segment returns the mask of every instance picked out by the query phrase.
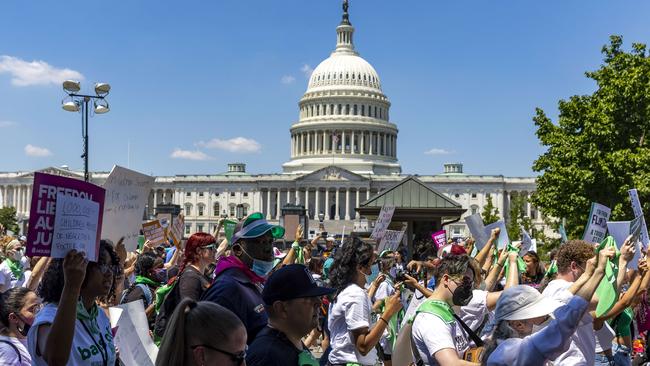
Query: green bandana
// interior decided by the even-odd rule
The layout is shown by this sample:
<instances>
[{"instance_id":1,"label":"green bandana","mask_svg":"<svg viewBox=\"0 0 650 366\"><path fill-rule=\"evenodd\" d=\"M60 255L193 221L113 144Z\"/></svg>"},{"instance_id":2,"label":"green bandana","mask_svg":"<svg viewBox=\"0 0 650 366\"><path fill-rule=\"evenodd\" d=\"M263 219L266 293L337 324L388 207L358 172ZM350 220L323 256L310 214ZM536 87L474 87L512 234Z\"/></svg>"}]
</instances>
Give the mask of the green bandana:
<instances>
[{"instance_id":1,"label":"green bandana","mask_svg":"<svg viewBox=\"0 0 650 366\"><path fill-rule=\"evenodd\" d=\"M139 276L136 276L135 283L138 284L145 284L151 286L156 287L160 286L160 283L158 283L146 277L137 275Z\"/></svg>"},{"instance_id":2,"label":"green bandana","mask_svg":"<svg viewBox=\"0 0 650 366\"><path fill-rule=\"evenodd\" d=\"M550 278L553 276L558 273L558 269L556 260L553 260L550 264L545 274L545 277Z\"/></svg>"},{"instance_id":3,"label":"green bandana","mask_svg":"<svg viewBox=\"0 0 650 366\"><path fill-rule=\"evenodd\" d=\"M416 315L421 312L432 314L437 316L446 323L449 324L453 323L455 320L453 314L453 310L450 305L443 301L430 299L425 301L420 305L416 311ZM409 322L413 322L415 318L415 314L413 317L409 319Z\"/></svg>"},{"instance_id":4,"label":"green bandana","mask_svg":"<svg viewBox=\"0 0 650 366\"><path fill-rule=\"evenodd\" d=\"M97 323L98 307L96 303L93 303L89 313L85 307L80 299L77 304L77 309L76 316L78 320L82 321L86 321L86 325L89 326L90 330L93 334L99 334L99 327Z\"/></svg>"},{"instance_id":5,"label":"green bandana","mask_svg":"<svg viewBox=\"0 0 650 366\"><path fill-rule=\"evenodd\" d=\"M14 276L15 278L19 280L23 278L24 273L24 269L20 261L16 261L12 259L8 258L4 261Z\"/></svg>"},{"instance_id":6,"label":"green bandana","mask_svg":"<svg viewBox=\"0 0 650 366\"><path fill-rule=\"evenodd\" d=\"M518 255L517 261L517 265L518 271L520 274L525 272L526 270L526 265L522 258ZM506 248L508 253L513 252L519 253L519 249L515 247L510 243L509 243ZM509 260L506 260L506 262L504 268L504 272L506 277L507 277L509 265Z\"/></svg>"},{"instance_id":7,"label":"green bandana","mask_svg":"<svg viewBox=\"0 0 650 366\"><path fill-rule=\"evenodd\" d=\"M605 268L605 274L596 291L599 300L596 311L596 316L599 317L608 312L613 306L617 299L616 278L619 270L618 265L618 258L620 253L612 236L607 236L596 249L596 253L598 253L603 249L611 247L614 248L616 253L613 261L608 259ZM620 269L625 271L625 268Z\"/></svg>"},{"instance_id":8,"label":"green bandana","mask_svg":"<svg viewBox=\"0 0 650 366\"><path fill-rule=\"evenodd\" d=\"M304 254L302 248L297 241L292 244L292 248L294 249L295 255L295 262L293 263L300 264L305 264Z\"/></svg>"}]
</instances>

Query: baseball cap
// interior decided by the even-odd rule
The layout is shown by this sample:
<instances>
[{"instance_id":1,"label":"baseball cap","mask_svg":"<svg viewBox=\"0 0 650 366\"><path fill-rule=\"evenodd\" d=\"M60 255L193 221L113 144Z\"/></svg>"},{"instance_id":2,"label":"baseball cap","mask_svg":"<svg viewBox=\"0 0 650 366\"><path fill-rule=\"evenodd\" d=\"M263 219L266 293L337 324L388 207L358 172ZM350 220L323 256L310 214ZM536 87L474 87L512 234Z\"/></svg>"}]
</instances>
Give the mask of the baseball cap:
<instances>
[{"instance_id":1,"label":"baseball cap","mask_svg":"<svg viewBox=\"0 0 650 366\"><path fill-rule=\"evenodd\" d=\"M263 301L267 305L271 305L276 301L285 301L293 299L311 297L322 296L333 293L336 289L318 286L311 274L306 266L298 264L291 264L283 267L272 273L266 281L262 294Z\"/></svg>"},{"instance_id":2,"label":"baseball cap","mask_svg":"<svg viewBox=\"0 0 650 366\"><path fill-rule=\"evenodd\" d=\"M269 224L264 217L262 213L257 212L251 214L236 225L231 241L231 245L235 243L240 239L248 239L260 237L270 231L275 239L283 237L286 230L281 226Z\"/></svg>"},{"instance_id":3,"label":"baseball cap","mask_svg":"<svg viewBox=\"0 0 650 366\"><path fill-rule=\"evenodd\" d=\"M495 324L502 320L522 320L535 318L551 314L554 310L563 305L558 301L541 295L537 290L530 286L524 285L517 285L504 290L498 300L495 312Z\"/></svg>"},{"instance_id":4,"label":"baseball cap","mask_svg":"<svg viewBox=\"0 0 650 366\"><path fill-rule=\"evenodd\" d=\"M284 258L287 254L288 253L283 253L279 248L275 247L273 247L274 258L276 259L280 259Z\"/></svg>"}]
</instances>

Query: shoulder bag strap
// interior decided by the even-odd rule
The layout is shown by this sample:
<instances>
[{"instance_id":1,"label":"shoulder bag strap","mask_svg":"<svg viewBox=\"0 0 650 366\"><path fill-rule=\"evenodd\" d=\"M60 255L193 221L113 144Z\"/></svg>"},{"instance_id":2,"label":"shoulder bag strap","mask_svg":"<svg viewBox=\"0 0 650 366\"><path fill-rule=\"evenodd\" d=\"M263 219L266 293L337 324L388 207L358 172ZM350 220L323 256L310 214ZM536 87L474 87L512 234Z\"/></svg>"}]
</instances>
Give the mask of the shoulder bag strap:
<instances>
[{"instance_id":1,"label":"shoulder bag strap","mask_svg":"<svg viewBox=\"0 0 650 366\"><path fill-rule=\"evenodd\" d=\"M452 312L453 315L455 319L459 322L461 326L472 340L475 344L477 347L481 347L485 344L484 343L479 336L477 336L475 332L467 325L465 323L459 316Z\"/></svg>"},{"instance_id":2,"label":"shoulder bag strap","mask_svg":"<svg viewBox=\"0 0 650 366\"><path fill-rule=\"evenodd\" d=\"M22 358L21 354L19 350L14 344L9 341L5 340L0 340L1 343L5 343L9 345L15 352L18 356L19 360L19 363L22 364Z\"/></svg>"}]
</instances>

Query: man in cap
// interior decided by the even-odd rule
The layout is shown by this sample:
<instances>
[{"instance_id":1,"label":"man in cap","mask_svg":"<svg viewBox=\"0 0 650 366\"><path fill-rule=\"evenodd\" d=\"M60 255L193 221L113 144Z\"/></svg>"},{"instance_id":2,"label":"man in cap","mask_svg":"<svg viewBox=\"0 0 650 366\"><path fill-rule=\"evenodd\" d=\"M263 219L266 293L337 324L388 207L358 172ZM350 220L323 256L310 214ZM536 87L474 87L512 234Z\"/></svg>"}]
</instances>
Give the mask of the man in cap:
<instances>
[{"instance_id":1,"label":"man in cap","mask_svg":"<svg viewBox=\"0 0 650 366\"><path fill-rule=\"evenodd\" d=\"M232 255L220 259L215 270L215 278L211 286L202 296L202 300L214 302L227 308L236 314L246 327L249 345L260 330L267 324L267 317L261 295L261 289L267 275L273 267L274 261L273 240L284 236L284 228L269 224L261 213L252 213L236 225L232 239Z\"/></svg>"},{"instance_id":2,"label":"man in cap","mask_svg":"<svg viewBox=\"0 0 650 366\"><path fill-rule=\"evenodd\" d=\"M267 281L262 296L268 316L268 326L259 332L249 348L246 361L248 366L273 366L318 365L318 362L300 340L305 336L317 325L322 296L334 293L334 289L318 286L305 266L298 264L292 264L283 267L272 274Z\"/></svg>"}]
</instances>

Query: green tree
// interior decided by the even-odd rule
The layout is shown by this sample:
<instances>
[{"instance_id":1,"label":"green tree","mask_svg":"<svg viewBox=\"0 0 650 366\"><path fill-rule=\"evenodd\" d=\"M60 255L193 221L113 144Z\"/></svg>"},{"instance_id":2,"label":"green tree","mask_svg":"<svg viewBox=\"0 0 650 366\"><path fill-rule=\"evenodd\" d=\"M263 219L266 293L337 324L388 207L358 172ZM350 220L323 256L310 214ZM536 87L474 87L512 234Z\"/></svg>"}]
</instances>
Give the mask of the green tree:
<instances>
[{"instance_id":1,"label":"green tree","mask_svg":"<svg viewBox=\"0 0 650 366\"><path fill-rule=\"evenodd\" d=\"M622 36L611 36L609 44L601 48L604 62L598 70L586 73L587 77L596 81L597 89L590 95L577 95L559 102L559 117L556 125L539 107L533 119L537 128L536 134L546 151L533 163L533 170L542 174L537 178L537 190L532 199L534 204L548 215L558 218L565 217L567 221L566 229L569 237L578 238L582 236L591 202L598 202L612 208L612 220L631 219L632 213L627 190L637 187L645 212L650 212L650 148L646 136L650 129L650 59L644 44L633 44L630 53L622 49Z\"/></svg>"},{"instance_id":2,"label":"green tree","mask_svg":"<svg viewBox=\"0 0 650 366\"><path fill-rule=\"evenodd\" d=\"M19 229L16 218L16 209L13 207L5 207L0 209L0 223L4 228L6 230L10 230L14 232L14 233L18 233Z\"/></svg>"},{"instance_id":3,"label":"green tree","mask_svg":"<svg viewBox=\"0 0 650 366\"><path fill-rule=\"evenodd\" d=\"M487 195L487 203L484 207L481 215L484 223L486 225L496 222L500 219L499 214L499 209L494 206L491 195Z\"/></svg>"},{"instance_id":4,"label":"green tree","mask_svg":"<svg viewBox=\"0 0 650 366\"><path fill-rule=\"evenodd\" d=\"M526 205L527 201L524 196L515 195L510 198L510 214L509 219L506 224L509 239L512 241L521 240L522 237L521 232L521 225L531 236L532 221L526 214Z\"/></svg>"}]
</instances>

